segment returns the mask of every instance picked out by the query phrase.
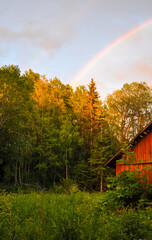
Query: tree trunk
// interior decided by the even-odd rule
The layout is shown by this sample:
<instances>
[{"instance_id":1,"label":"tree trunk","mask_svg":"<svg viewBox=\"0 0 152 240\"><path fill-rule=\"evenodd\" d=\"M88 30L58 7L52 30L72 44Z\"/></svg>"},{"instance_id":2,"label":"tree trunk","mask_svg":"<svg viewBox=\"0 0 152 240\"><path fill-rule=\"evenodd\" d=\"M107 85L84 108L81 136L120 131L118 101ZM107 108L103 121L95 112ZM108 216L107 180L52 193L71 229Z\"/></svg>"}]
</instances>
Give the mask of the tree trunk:
<instances>
[{"instance_id":1,"label":"tree trunk","mask_svg":"<svg viewBox=\"0 0 152 240\"><path fill-rule=\"evenodd\" d=\"M101 170L101 176L100 189L101 193L103 190L103 183L102 172L102 168Z\"/></svg>"},{"instance_id":2,"label":"tree trunk","mask_svg":"<svg viewBox=\"0 0 152 240\"><path fill-rule=\"evenodd\" d=\"M67 146L66 149L66 184L68 180L68 168L67 155Z\"/></svg>"},{"instance_id":3,"label":"tree trunk","mask_svg":"<svg viewBox=\"0 0 152 240\"><path fill-rule=\"evenodd\" d=\"M17 169L18 165L17 167L17 162L16 160L15 167L15 186L17 183Z\"/></svg>"},{"instance_id":4,"label":"tree trunk","mask_svg":"<svg viewBox=\"0 0 152 240\"><path fill-rule=\"evenodd\" d=\"M30 172L30 162L28 160L28 182L29 184Z\"/></svg>"},{"instance_id":5,"label":"tree trunk","mask_svg":"<svg viewBox=\"0 0 152 240\"><path fill-rule=\"evenodd\" d=\"M19 165L19 181L21 187L22 185L21 172L21 167Z\"/></svg>"}]
</instances>

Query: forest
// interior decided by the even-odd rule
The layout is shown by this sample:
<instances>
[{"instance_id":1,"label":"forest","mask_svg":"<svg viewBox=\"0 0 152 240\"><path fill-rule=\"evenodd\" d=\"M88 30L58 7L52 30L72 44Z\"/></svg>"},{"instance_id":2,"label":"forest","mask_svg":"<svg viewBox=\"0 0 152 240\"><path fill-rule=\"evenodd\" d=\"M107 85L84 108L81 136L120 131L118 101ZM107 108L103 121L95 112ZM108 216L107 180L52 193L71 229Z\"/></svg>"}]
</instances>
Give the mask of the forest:
<instances>
[{"instance_id":1,"label":"forest","mask_svg":"<svg viewBox=\"0 0 152 240\"><path fill-rule=\"evenodd\" d=\"M58 78L50 79L46 79L46 77L34 72L30 69L22 74L18 66L12 65L0 67L0 186L18 186L22 187L27 186L36 187L47 189L54 188L60 185L74 183L80 190L94 191L98 191L105 188L104 181L114 173L103 165L120 149L120 147L124 144L129 142L152 118L152 89L144 82L135 82L124 84L122 88L108 95L106 99L102 101L96 87L95 79L91 79L88 86L80 86L74 89L68 84L63 84Z\"/></svg>"}]
</instances>

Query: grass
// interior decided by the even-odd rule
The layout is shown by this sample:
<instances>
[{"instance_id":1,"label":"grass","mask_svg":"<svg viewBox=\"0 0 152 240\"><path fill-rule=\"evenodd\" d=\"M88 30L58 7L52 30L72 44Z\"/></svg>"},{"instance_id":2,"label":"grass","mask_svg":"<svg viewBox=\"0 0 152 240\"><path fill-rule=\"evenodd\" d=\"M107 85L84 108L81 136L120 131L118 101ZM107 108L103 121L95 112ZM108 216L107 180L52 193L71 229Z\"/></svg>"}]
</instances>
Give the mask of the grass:
<instances>
[{"instance_id":1,"label":"grass","mask_svg":"<svg viewBox=\"0 0 152 240\"><path fill-rule=\"evenodd\" d=\"M90 240L98 240L134 239L152 239L152 210L150 207L142 210L128 209L119 209L112 211L104 211L102 204L102 199L104 195L100 193L96 194L92 194L79 192L68 195L64 194L37 193L33 192L28 194L6 194L4 193L0 195L0 239L33 240L60 240L64 239L73 240L85 239Z\"/></svg>"}]
</instances>

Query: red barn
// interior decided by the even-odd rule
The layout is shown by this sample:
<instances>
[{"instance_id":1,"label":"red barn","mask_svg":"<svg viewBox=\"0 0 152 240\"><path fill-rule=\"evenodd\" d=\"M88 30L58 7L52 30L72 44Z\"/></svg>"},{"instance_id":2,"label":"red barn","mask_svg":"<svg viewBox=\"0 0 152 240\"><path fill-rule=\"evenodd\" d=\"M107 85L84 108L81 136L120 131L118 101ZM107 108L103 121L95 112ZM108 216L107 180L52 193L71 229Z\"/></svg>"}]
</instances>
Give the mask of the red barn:
<instances>
[{"instance_id":1,"label":"red barn","mask_svg":"<svg viewBox=\"0 0 152 240\"><path fill-rule=\"evenodd\" d=\"M140 131L138 135L128 144L129 148L129 149L125 151L130 152L134 152L134 155L135 161L132 161L131 158L126 158L123 162L124 157L123 156L123 151L121 150L108 161L105 165L106 166L115 167L116 169L116 175L117 175L123 171L126 170L141 170L139 171L146 169L145 173L148 181L150 183L152 183L152 135L152 121L141 131ZM117 160L121 160L122 158L122 162Z\"/></svg>"}]
</instances>

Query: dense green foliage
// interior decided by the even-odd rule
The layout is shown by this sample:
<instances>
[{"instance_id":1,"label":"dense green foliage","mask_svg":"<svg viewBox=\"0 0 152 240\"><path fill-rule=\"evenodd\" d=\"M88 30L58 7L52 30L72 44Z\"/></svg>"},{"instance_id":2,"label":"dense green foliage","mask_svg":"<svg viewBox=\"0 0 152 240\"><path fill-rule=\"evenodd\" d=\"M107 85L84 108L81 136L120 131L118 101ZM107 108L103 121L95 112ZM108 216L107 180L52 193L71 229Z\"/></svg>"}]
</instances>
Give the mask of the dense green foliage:
<instances>
[{"instance_id":1,"label":"dense green foliage","mask_svg":"<svg viewBox=\"0 0 152 240\"><path fill-rule=\"evenodd\" d=\"M16 194L6 194L4 193L0 195L0 239L5 240L15 239L19 240L21 239L26 240L31 239L42 240L52 239L57 240L68 239L66 240L83 239L101 240L110 239L108 240L117 239L127 240L130 239L143 239L150 240L152 235L152 211L151 207L144 209L138 209L136 210L132 208L129 209L119 208L111 210L104 209L102 204L105 194L91 194L79 192L74 192L69 195L61 194L40 193Z\"/></svg>"},{"instance_id":2,"label":"dense green foliage","mask_svg":"<svg viewBox=\"0 0 152 240\"><path fill-rule=\"evenodd\" d=\"M79 189L98 190L102 187L103 180L112 173L104 165L117 151L120 147L120 142L127 141L136 133L135 129L139 130L149 121L152 112L151 108L152 96L151 89L144 83L138 83L126 84L121 90L109 95L104 104L100 99L94 80L92 78L87 88L84 86L79 86L74 90L69 84L65 85L57 78L47 80L45 76L41 76L31 70L27 71L21 76L19 67L11 65L0 68L0 184L8 187L14 185L44 188L48 188L68 183L71 181L78 185Z\"/></svg>"},{"instance_id":3,"label":"dense green foliage","mask_svg":"<svg viewBox=\"0 0 152 240\"><path fill-rule=\"evenodd\" d=\"M119 208L125 207L129 207L146 206L152 199L152 191L151 186L147 183L145 178L138 176L142 173L136 172L123 171L118 175L114 177L110 177L108 187L109 188L108 193L104 198L102 203L103 207L104 208L113 210ZM143 181L144 179L144 183L143 185Z\"/></svg>"},{"instance_id":4,"label":"dense green foliage","mask_svg":"<svg viewBox=\"0 0 152 240\"><path fill-rule=\"evenodd\" d=\"M71 86L62 84L58 78L48 80L44 77L30 70L21 75L19 68L13 65L0 68L0 189L5 189L10 193L0 190L0 239L26 239L45 239L104 239L151 239L152 233L152 211L149 201L152 195L148 187L143 188L140 181L131 173L123 173L110 181L111 191L103 194L83 193L79 189L94 191L104 188L108 178L113 173L104 164L116 153L122 143L126 142L150 120L152 112L152 90L144 83L125 84L122 89L110 94L104 104L100 99L93 78L88 87L80 86L73 90ZM36 189L33 193L31 189ZM40 194L36 190L41 190Z\"/></svg>"}]
</instances>

